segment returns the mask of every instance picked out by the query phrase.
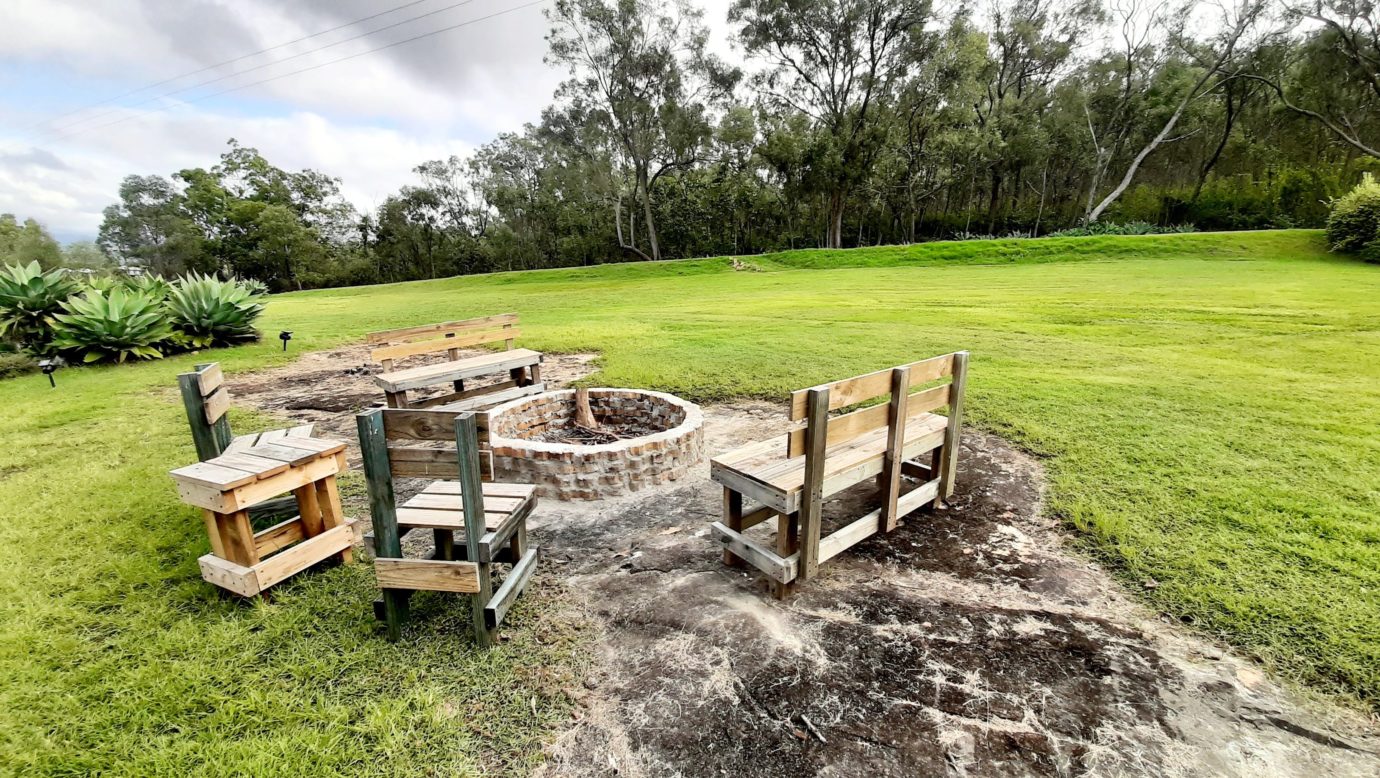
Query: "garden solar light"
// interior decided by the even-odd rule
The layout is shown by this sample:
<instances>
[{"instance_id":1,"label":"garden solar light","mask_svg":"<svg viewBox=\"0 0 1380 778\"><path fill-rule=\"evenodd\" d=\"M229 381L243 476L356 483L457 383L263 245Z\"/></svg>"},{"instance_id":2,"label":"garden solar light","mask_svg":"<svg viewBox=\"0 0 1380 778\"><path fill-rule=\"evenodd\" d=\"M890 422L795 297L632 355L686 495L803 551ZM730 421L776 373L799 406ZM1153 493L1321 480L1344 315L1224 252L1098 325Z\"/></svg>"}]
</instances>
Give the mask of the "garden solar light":
<instances>
[{"instance_id":1,"label":"garden solar light","mask_svg":"<svg viewBox=\"0 0 1380 778\"><path fill-rule=\"evenodd\" d=\"M282 342L283 346L283 351L286 351L288 342L292 337L292 331L281 331L278 336Z\"/></svg>"},{"instance_id":2,"label":"garden solar light","mask_svg":"<svg viewBox=\"0 0 1380 778\"><path fill-rule=\"evenodd\" d=\"M57 369L63 366L64 362L60 356L47 359L42 359L39 364L42 373L47 376L52 388L56 387L54 375Z\"/></svg>"}]
</instances>

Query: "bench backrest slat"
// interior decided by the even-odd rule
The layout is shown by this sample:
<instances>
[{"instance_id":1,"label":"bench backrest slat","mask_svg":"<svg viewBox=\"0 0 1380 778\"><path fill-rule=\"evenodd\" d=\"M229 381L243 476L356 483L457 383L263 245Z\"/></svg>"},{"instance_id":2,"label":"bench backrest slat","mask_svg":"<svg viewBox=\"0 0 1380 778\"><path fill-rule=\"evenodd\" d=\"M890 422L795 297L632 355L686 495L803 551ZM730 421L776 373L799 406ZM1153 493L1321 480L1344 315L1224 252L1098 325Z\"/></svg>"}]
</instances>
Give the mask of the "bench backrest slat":
<instances>
[{"instance_id":1,"label":"bench backrest slat","mask_svg":"<svg viewBox=\"0 0 1380 778\"><path fill-rule=\"evenodd\" d=\"M391 367L392 361L442 351L451 352L450 359L457 358L456 349L505 340L508 350L514 349L514 341L520 332L517 328L518 316L510 313L468 320L442 323L371 333L366 337L370 344L383 344L371 351L371 360Z\"/></svg>"},{"instance_id":2,"label":"bench backrest slat","mask_svg":"<svg viewBox=\"0 0 1380 778\"><path fill-rule=\"evenodd\" d=\"M232 438L227 412L230 406L230 395L224 385L223 371L218 363L197 364L194 372L184 373L178 376L179 387L198 457L202 461L219 456L229 444Z\"/></svg>"},{"instance_id":3,"label":"bench backrest slat","mask_svg":"<svg viewBox=\"0 0 1380 778\"><path fill-rule=\"evenodd\" d=\"M888 426L890 419L890 405L880 404L829 419L826 446L831 447L851 441L873 430ZM951 384L945 384L908 395L906 407L906 422L950 404ZM795 457L805 453L805 428L800 428L788 433L788 456Z\"/></svg>"},{"instance_id":4,"label":"bench backrest slat","mask_svg":"<svg viewBox=\"0 0 1380 778\"><path fill-rule=\"evenodd\" d=\"M892 367L870 373L792 392L789 418L793 421L804 419L806 411L806 398L810 389L828 389L830 393L829 411L864 402L889 394ZM910 385L911 389L952 374L953 354L947 354L905 365L910 371Z\"/></svg>"},{"instance_id":5,"label":"bench backrest slat","mask_svg":"<svg viewBox=\"0 0 1380 778\"><path fill-rule=\"evenodd\" d=\"M455 480L460 474L455 448L455 419L466 412L424 409L378 409L369 413L378 413L391 477L398 477ZM482 446L487 444L487 415L481 414L476 419ZM492 460L487 456L481 456L481 471L485 477L492 477ZM433 448L415 444L420 441L443 441L453 444L443 448Z\"/></svg>"}]
</instances>

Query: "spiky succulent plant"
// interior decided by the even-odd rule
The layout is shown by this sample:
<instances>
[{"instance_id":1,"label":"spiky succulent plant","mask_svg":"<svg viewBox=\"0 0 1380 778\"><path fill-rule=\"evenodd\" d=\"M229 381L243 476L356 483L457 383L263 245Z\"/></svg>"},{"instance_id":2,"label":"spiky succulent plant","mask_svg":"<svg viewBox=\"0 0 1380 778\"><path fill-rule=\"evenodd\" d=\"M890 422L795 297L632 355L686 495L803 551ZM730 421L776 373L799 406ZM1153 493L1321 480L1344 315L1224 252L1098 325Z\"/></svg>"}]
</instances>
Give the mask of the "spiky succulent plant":
<instances>
[{"instance_id":1,"label":"spiky succulent plant","mask_svg":"<svg viewBox=\"0 0 1380 778\"><path fill-rule=\"evenodd\" d=\"M258 339L258 333L252 325L263 310L261 297L245 284L234 280L224 281L214 277L192 274L176 281L168 294L167 305L172 318L172 327L186 345L193 348L204 348L220 345L228 345Z\"/></svg>"},{"instance_id":2,"label":"spiky succulent plant","mask_svg":"<svg viewBox=\"0 0 1380 778\"><path fill-rule=\"evenodd\" d=\"M92 289L63 303L64 312L52 315L54 336L53 347L83 362L111 361L122 362L132 359L156 359L164 356L158 345L172 336L162 302L146 294L116 287L108 291Z\"/></svg>"}]
</instances>

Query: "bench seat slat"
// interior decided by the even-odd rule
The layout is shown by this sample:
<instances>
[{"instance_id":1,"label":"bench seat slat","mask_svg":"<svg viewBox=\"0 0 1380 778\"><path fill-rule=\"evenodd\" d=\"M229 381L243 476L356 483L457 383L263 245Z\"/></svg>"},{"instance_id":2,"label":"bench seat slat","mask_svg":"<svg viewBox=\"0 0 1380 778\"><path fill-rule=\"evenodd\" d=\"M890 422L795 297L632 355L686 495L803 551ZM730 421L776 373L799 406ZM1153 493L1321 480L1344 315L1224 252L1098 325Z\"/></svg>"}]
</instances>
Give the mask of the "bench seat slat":
<instances>
[{"instance_id":1,"label":"bench seat slat","mask_svg":"<svg viewBox=\"0 0 1380 778\"><path fill-rule=\"evenodd\" d=\"M379 374L374 377L376 384L386 391L395 392L427 387L448 381L459 380L532 365L540 363L542 359L541 353L527 349L514 349L507 351L497 351L465 359L435 363Z\"/></svg>"}]
</instances>

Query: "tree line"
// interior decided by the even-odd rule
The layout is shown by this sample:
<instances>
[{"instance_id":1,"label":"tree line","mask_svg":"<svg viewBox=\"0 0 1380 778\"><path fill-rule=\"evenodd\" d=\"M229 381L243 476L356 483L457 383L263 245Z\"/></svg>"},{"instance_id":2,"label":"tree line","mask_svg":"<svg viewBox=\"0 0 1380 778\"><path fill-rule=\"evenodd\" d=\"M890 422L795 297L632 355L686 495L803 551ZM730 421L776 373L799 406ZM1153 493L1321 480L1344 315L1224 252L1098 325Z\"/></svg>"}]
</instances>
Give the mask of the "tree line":
<instances>
[{"instance_id":1,"label":"tree line","mask_svg":"<svg viewBox=\"0 0 1380 778\"><path fill-rule=\"evenodd\" d=\"M713 53L702 11L686 0L557 0L548 11L547 61L569 73L538 122L495 138L468 157L423 162L414 179L371 212L359 213L340 196L340 181L317 171L286 172L233 139L217 165L163 176L130 176L105 214L97 242L106 256L159 273L215 272L259 279L275 290L408 280L466 273L818 247L834 248L987 235L1040 235L1071 227L1130 222L1226 229L1322 225L1329 200L1349 188L1380 159L1380 18L1371 2L1227 0L1217 5L1136 0L992 0L974 5L938 6L927 0L736 0L727 15L744 62L732 65Z\"/></svg>"}]
</instances>

